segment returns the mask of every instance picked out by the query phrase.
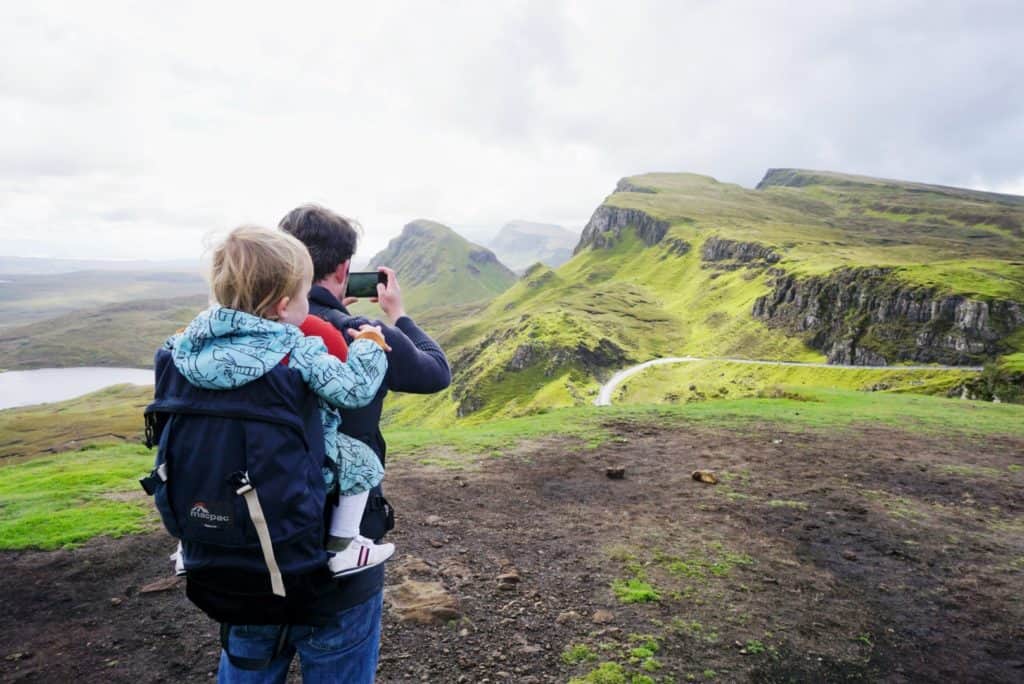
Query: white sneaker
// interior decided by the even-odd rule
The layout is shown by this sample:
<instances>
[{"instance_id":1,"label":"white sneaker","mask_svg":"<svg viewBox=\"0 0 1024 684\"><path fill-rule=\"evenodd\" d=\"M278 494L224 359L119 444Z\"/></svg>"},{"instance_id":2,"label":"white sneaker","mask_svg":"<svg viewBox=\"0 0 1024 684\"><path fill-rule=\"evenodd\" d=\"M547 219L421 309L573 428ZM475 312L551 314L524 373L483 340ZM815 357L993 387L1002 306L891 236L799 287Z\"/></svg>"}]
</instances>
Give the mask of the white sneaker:
<instances>
[{"instance_id":1,"label":"white sneaker","mask_svg":"<svg viewBox=\"0 0 1024 684\"><path fill-rule=\"evenodd\" d=\"M395 553L395 545L391 543L376 544L371 540L360 535L352 539L345 551L334 553L329 560L329 568L335 578L356 573L380 564L389 559Z\"/></svg>"},{"instance_id":2,"label":"white sneaker","mask_svg":"<svg viewBox=\"0 0 1024 684\"><path fill-rule=\"evenodd\" d=\"M177 576L182 576L186 575L184 563L183 547L181 542L179 541L176 551L168 557L172 561L174 574Z\"/></svg>"}]
</instances>

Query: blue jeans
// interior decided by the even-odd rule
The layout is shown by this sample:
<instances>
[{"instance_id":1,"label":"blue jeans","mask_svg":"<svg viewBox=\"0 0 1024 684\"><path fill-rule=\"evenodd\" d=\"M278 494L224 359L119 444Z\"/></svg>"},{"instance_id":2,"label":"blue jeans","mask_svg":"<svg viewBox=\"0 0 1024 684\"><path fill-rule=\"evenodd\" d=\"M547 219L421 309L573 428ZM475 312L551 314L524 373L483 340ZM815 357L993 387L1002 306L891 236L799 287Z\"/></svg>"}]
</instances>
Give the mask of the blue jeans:
<instances>
[{"instance_id":1,"label":"blue jeans","mask_svg":"<svg viewBox=\"0 0 1024 684\"><path fill-rule=\"evenodd\" d=\"M325 627L292 625L284 651L264 670L243 670L231 664L225 652L221 652L218 679L218 684L284 684L292 658L298 651L304 684L372 684L377 666L380 641L383 592L362 603L341 612ZM229 647L233 656L258 659L267 658L272 654L281 627L272 625L243 625L230 627Z\"/></svg>"}]
</instances>

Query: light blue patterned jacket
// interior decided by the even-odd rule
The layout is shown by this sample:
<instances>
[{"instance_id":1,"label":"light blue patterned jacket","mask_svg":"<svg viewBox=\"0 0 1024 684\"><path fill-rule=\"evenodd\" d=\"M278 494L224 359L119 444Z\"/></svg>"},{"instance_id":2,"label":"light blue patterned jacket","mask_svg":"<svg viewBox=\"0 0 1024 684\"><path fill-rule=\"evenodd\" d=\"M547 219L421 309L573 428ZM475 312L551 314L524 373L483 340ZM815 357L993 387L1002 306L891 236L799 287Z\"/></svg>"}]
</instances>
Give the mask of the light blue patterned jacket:
<instances>
[{"instance_id":1,"label":"light blue patterned jacket","mask_svg":"<svg viewBox=\"0 0 1024 684\"><path fill-rule=\"evenodd\" d=\"M171 351L175 366L192 384L205 389L234 389L257 379L277 367L287 355L289 367L298 370L303 380L319 397L327 454L336 467L323 469L329 490L336 484L338 471L344 476L346 464L339 462L339 428L341 420L336 408L361 408L373 400L385 375L387 367L386 355L379 346L368 340L356 340L350 345L347 363L330 355L320 337L306 337L298 327L216 305L199 314L183 332L168 339L164 346ZM368 447L359 442L356 447L363 445L375 464L379 460ZM347 445L341 456L352 448ZM346 483L342 482L342 492L346 491Z\"/></svg>"}]
</instances>

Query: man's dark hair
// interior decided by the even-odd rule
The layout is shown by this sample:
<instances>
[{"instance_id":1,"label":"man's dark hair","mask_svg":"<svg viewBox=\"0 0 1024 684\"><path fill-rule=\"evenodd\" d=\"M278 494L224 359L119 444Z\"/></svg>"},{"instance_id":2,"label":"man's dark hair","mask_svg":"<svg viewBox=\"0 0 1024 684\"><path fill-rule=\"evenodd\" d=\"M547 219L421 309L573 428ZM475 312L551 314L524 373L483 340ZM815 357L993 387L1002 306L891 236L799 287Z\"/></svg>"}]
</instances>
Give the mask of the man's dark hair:
<instances>
[{"instance_id":1,"label":"man's dark hair","mask_svg":"<svg viewBox=\"0 0 1024 684\"><path fill-rule=\"evenodd\" d=\"M307 247L312 259L314 270L313 281L317 282L333 272L341 263L350 259L354 255L360 232L359 224L317 204L305 204L291 211L279 222L279 228L295 237Z\"/></svg>"}]
</instances>

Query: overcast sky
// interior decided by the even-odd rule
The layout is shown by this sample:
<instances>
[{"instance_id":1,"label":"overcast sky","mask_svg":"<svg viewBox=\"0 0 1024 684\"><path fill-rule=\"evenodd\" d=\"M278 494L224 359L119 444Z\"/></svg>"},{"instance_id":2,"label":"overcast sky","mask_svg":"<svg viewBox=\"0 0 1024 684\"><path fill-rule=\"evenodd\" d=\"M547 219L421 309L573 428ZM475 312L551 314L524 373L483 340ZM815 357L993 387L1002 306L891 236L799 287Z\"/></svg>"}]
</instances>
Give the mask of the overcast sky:
<instances>
[{"instance_id":1,"label":"overcast sky","mask_svg":"<svg viewBox=\"0 0 1024 684\"><path fill-rule=\"evenodd\" d=\"M1024 194L1024 11L1020 2L730 2L726 1L273 3L258 11L252 2L92 3L9 3L0 30L0 255L141 258L189 257L201 252L204 235L245 222L272 225L298 202L317 201L360 220L366 232L360 255L369 258L414 217L432 218L483 238L512 218L553 222L579 230L621 176L651 171L692 171L753 187L769 166L829 169Z\"/></svg>"}]
</instances>

